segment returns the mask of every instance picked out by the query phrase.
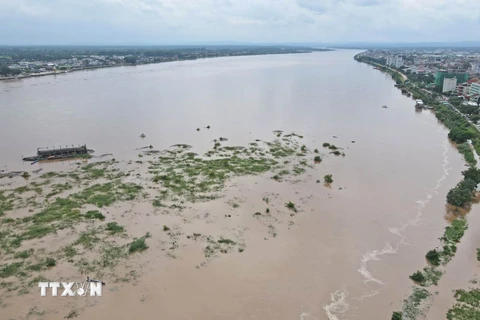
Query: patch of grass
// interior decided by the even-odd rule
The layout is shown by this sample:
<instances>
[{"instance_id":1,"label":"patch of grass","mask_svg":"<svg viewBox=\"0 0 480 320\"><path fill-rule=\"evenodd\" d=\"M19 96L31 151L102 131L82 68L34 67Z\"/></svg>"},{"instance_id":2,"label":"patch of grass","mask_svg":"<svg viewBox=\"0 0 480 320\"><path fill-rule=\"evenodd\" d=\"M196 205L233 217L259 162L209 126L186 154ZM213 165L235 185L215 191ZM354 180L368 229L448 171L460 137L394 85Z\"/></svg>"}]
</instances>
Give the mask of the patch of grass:
<instances>
[{"instance_id":1,"label":"patch of grass","mask_svg":"<svg viewBox=\"0 0 480 320\"><path fill-rule=\"evenodd\" d=\"M477 260L480 261L480 248L477 248Z\"/></svg>"},{"instance_id":2,"label":"patch of grass","mask_svg":"<svg viewBox=\"0 0 480 320\"><path fill-rule=\"evenodd\" d=\"M255 215L253 216L259 216L263 215L259 212L257 212L253 214Z\"/></svg>"},{"instance_id":3,"label":"patch of grass","mask_svg":"<svg viewBox=\"0 0 480 320\"><path fill-rule=\"evenodd\" d=\"M67 319L71 319L75 318L79 316L79 312L75 309L72 310L63 318Z\"/></svg>"},{"instance_id":4,"label":"patch of grass","mask_svg":"<svg viewBox=\"0 0 480 320\"><path fill-rule=\"evenodd\" d=\"M46 266L50 268L56 266L56 260L52 258L48 257L47 259L46 257L45 264Z\"/></svg>"},{"instance_id":5,"label":"patch of grass","mask_svg":"<svg viewBox=\"0 0 480 320\"><path fill-rule=\"evenodd\" d=\"M18 252L14 254L14 258L19 259L26 259L30 257L33 252L33 249L29 249L31 250L26 250L19 252Z\"/></svg>"},{"instance_id":6,"label":"patch of grass","mask_svg":"<svg viewBox=\"0 0 480 320\"><path fill-rule=\"evenodd\" d=\"M140 252L146 250L148 247L145 240L146 240L145 237L140 237L142 238L137 238L132 241L129 246L129 250L128 248L129 253Z\"/></svg>"},{"instance_id":7,"label":"patch of grass","mask_svg":"<svg viewBox=\"0 0 480 320\"><path fill-rule=\"evenodd\" d=\"M18 186L15 190L14 188L14 192L17 193L22 194L30 190L28 187L29 186L23 186L19 187Z\"/></svg>"},{"instance_id":8,"label":"patch of grass","mask_svg":"<svg viewBox=\"0 0 480 320\"><path fill-rule=\"evenodd\" d=\"M164 225L163 226L163 231L169 231L170 229L168 226Z\"/></svg>"},{"instance_id":9,"label":"patch of grass","mask_svg":"<svg viewBox=\"0 0 480 320\"><path fill-rule=\"evenodd\" d=\"M315 164L316 163L320 163L322 160L320 156L315 156L314 159Z\"/></svg>"},{"instance_id":10,"label":"patch of grass","mask_svg":"<svg viewBox=\"0 0 480 320\"><path fill-rule=\"evenodd\" d=\"M328 143L323 143L323 145L322 146L326 148L329 148L330 146L330 144Z\"/></svg>"},{"instance_id":11,"label":"patch of grass","mask_svg":"<svg viewBox=\"0 0 480 320\"><path fill-rule=\"evenodd\" d=\"M426 314L426 310L423 310L422 306L427 298L428 298L432 295L428 291L422 288L417 287L413 287L413 292L404 302L402 313L403 318L411 320L419 319L420 316L424 316Z\"/></svg>"},{"instance_id":12,"label":"patch of grass","mask_svg":"<svg viewBox=\"0 0 480 320\"><path fill-rule=\"evenodd\" d=\"M56 228L55 228L51 226L39 224L40 225L33 225L29 226L23 234L18 238L20 242L23 240L28 240L37 238L41 238L49 234L54 233L56 232Z\"/></svg>"},{"instance_id":13,"label":"patch of grass","mask_svg":"<svg viewBox=\"0 0 480 320\"><path fill-rule=\"evenodd\" d=\"M0 269L0 278L6 278L8 277L17 275L21 270L21 269L23 266L23 262L16 262L12 263L3 265L2 266Z\"/></svg>"},{"instance_id":14,"label":"patch of grass","mask_svg":"<svg viewBox=\"0 0 480 320\"><path fill-rule=\"evenodd\" d=\"M299 175L305 173L306 171L306 169L298 166L294 166L293 171L295 175Z\"/></svg>"},{"instance_id":15,"label":"patch of grass","mask_svg":"<svg viewBox=\"0 0 480 320\"><path fill-rule=\"evenodd\" d=\"M63 249L64 253L67 258L71 258L75 256L77 254L77 250L71 245L69 246L68 246Z\"/></svg>"},{"instance_id":16,"label":"patch of grass","mask_svg":"<svg viewBox=\"0 0 480 320\"><path fill-rule=\"evenodd\" d=\"M133 183L122 183L118 180L116 181L103 184L96 184L92 186L85 189L81 192L73 195L73 198L84 203L93 204L100 208L110 205L117 201L133 200L137 195L143 188L140 186Z\"/></svg>"},{"instance_id":17,"label":"patch of grass","mask_svg":"<svg viewBox=\"0 0 480 320\"><path fill-rule=\"evenodd\" d=\"M402 320L402 313L397 311L396 311L394 312L393 313L391 319L392 320Z\"/></svg>"},{"instance_id":18,"label":"patch of grass","mask_svg":"<svg viewBox=\"0 0 480 320\"><path fill-rule=\"evenodd\" d=\"M86 231L81 233L79 237L74 244L77 245L81 245L86 249L92 249L95 245L97 243L101 240L97 236L97 231L93 229L92 230Z\"/></svg>"},{"instance_id":19,"label":"patch of grass","mask_svg":"<svg viewBox=\"0 0 480 320\"><path fill-rule=\"evenodd\" d=\"M329 184L333 182L333 179L331 174L329 175L325 175L324 178L325 183Z\"/></svg>"},{"instance_id":20,"label":"patch of grass","mask_svg":"<svg viewBox=\"0 0 480 320\"><path fill-rule=\"evenodd\" d=\"M105 229L109 232L110 235L113 235L124 232L125 231L124 227L120 225L116 222L108 222Z\"/></svg>"},{"instance_id":21,"label":"patch of grass","mask_svg":"<svg viewBox=\"0 0 480 320\"><path fill-rule=\"evenodd\" d=\"M290 201L284 205L286 206L286 207L291 210L295 212L297 212L297 209L294 203Z\"/></svg>"},{"instance_id":22,"label":"patch of grass","mask_svg":"<svg viewBox=\"0 0 480 320\"><path fill-rule=\"evenodd\" d=\"M236 245L236 242L233 241L229 239L225 239L221 238L221 239L217 241L218 243L230 245Z\"/></svg>"},{"instance_id":23,"label":"patch of grass","mask_svg":"<svg viewBox=\"0 0 480 320\"><path fill-rule=\"evenodd\" d=\"M85 218L89 219L93 219L104 220L105 218L105 217L102 213L97 210L91 210L85 213Z\"/></svg>"},{"instance_id":24,"label":"patch of grass","mask_svg":"<svg viewBox=\"0 0 480 320\"><path fill-rule=\"evenodd\" d=\"M73 186L67 182L68 183L62 184L56 184L52 185L53 190L48 194L47 193L46 198L49 198L61 193L67 190L69 190L73 188Z\"/></svg>"}]
</instances>

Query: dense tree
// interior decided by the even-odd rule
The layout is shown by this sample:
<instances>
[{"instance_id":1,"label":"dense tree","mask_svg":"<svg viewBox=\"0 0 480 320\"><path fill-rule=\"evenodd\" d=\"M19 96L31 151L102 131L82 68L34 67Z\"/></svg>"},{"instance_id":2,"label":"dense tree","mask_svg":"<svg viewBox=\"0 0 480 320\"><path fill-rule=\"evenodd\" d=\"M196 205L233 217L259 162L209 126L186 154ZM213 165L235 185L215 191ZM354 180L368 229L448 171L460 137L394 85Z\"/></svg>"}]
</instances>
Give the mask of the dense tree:
<instances>
[{"instance_id":1,"label":"dense tree","mask_svg":"<svg viewBox=\"0 0 480 320\"><path fill-rule=\"evenodd\" d=\"M441 261L440 257L440 253L436 250L434 249L435 250L431 250L426 254L426 258L432 265L436 266L439 266Z\"/></svg>"},{"instance_id":2,"label":"dense tree","mask_svg":"<svg viewBox=\"0 0 480 320\"><path fill-rule=\"evenodd\" d=\"M461 188L458 186L456 186L448 192L447 197L447 202L450 204L457 206L462 207L469 203L472 199L473 195L472 191L468 189Z\"/></svg>"},{"instance_id":3,"label":"dense tree","mask_svg":"<svg viewBox=\"0 0 480 320\"><path fill-rule=\"evenodd\" d=\"M451 140L457 143L463 143L472 138L472 133L466 129L462 127L455 127L449 132L448 136Z\"/></svg>"},{"instance_id":4,"label":"dense tree","mask_svg":"<svg viewBox=\"0 0 480 320\"><path fill-rule=\"evenodd\" d=\"M124 57L124 61L128 64L136 64L137 58L133 56L127 56L129 57Z\"/></svg>"},{"instance_id":5,"label":"dense tree","mask_svg":"<svg viewBox=\"0 0 480 320\"><path fill-rule=\"evenodd\" d=\"M470 180L477 184L479 184L480 182L480 169L474 167L470 167L470 168L462 172L463 177L464 175L465 180Z\"/></svg>"}]
</instances>

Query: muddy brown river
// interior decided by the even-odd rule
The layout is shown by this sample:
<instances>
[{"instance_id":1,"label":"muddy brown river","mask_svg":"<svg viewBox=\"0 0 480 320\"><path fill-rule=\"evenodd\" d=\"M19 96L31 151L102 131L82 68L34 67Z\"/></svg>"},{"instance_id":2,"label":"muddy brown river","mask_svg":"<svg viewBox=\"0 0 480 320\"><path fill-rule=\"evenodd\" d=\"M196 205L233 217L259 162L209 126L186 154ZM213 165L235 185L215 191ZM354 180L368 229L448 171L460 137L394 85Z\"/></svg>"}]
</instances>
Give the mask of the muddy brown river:
<instances>
[{"instance_id":1,"label":"muddy brown river","mask_svg":"<svg viewBox=\"0 0 480 320\"><path fill-rule=\"evenodd\" d=\"M448 132L430 111L415 111L414 101L401 94L390 77L352 58L359 51L339 50L333 52L224 58L105 69L0 83L0 170L71 170L72 162L34 164L22 163L20 157L35 154L36 148L86 143L98 155L110 153L118 160L137 159L138 148L151 145L158 150L179 143L189 143L197 153L207 150L215 137L224 136L231 145L243 145L256 139L271 139L273 129L303 134L305 143L320 148L325 141L342 147L346 157L329 156L304 177L290 183L277 183L268 175L236 178L228 181L223 198L195 205L185 214L193 217L209 213L212 219L188 223L184 228L189 231L201 230L219 234L227 227L245 238L246 248L242 254L228 254L212 261L206 267L196 268L204 254L196 244L180 248L175 260L162 254L160 241L155 240L154 224L179 223L174 217L150 216L151 205L131 204L139 216L122 218L134 235L152 232L151 248L137 258L143 272L135 283L105 292L92 306L81 311L77 319L319 319L390 319L392 311L400 310L413 285L408 276L426 265L425 253L438 245L446 224L445 195L461 178L465 165L462 157L447 139ZM465 287L478 271L475 251L480 242L480 213L477 204L469 214L469 227L438 286L429 288L435 298L426 319L443 319L453 302L452 290ZM226 226L220 217L233 209L226 202L237 198L241 211L249 216L263 206L262 197L267 194L272 198L271 207L281 209L288 200L297 203L301 212L293 224L279 219L276 237L264 237L265 226L257 224L239 214L232 225ZM40 297L33 293L30 300L20 297L4 307L2 319L19 319L27 313L32 303L40 307L61 310L83 302ZM329 188L315 181L331 173L335 182ZM58 312L47 319L63 319L65 312ZM120 215L124 208L120 206L109 211Z\"/></svg>"}]
</instances>

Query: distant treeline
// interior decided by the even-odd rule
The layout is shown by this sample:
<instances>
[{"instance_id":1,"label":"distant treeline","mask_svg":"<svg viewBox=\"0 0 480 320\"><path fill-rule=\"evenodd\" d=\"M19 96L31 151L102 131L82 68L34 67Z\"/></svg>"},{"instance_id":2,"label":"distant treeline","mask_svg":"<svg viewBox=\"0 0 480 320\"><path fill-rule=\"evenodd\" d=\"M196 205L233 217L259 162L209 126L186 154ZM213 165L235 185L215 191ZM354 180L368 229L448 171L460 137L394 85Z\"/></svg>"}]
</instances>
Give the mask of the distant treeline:
<instances>
[{"instance_id":1,"label":"distant treeline","mask_svg":"<svg viewBox=\"0 0 480 320\"><path fill-rule=\"evenodd\" d=\"M195 46L173 47L165 46L161 47L145 46L135 47L127 46L123 47L117 46L108 47L104 46L87 46L83 47L75 46L68 47L56 46L49 47L41 46L38 47L32 46L30 47L0 47L0 63L12 63L22 61L47 61L47 62L76 57L87 57L92 55L105 56L132 56L161 57L186 56L190 57L194 54L200 57L211 57L229 55L251 55L272 54L295 53L319 51L326 51L329 49L320 49L309 47L277 46Z\"/></svg>"}]
</instances>

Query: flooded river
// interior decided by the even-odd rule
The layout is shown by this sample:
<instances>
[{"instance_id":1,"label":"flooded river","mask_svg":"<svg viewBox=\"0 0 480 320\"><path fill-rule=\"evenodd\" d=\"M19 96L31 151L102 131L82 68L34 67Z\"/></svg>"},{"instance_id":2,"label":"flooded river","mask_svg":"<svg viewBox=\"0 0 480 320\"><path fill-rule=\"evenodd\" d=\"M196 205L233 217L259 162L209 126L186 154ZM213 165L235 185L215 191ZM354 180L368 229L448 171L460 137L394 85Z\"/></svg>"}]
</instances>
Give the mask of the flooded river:
<instances>
[{"instance_id":1,"label":"flooded river","mask_svg":"<svg viewBox=\"0 0 480 320\"><path fill-rule=\"evenodd\" d=\"M237 178L228 183L225 198L201 204L192 209L192 216L207 212L224 214L227 199L242 199L240 209L250 216L262 206L262 195L268 193L279 210L288 200L297 202L301 210L294 224L279 223L277 237L267 239L256 232L258 226L245 222L238 232L247 232L245 253L220 257L203 268L194 268L203 252L194 247L183 248L177 259L167 259L153 248L139 258L146 271L136 284L104 295L97 306L82 311L79 319L160 319L389 319L393 310L399 311L413 284L407 276L426 266L425 253L438 245L445 226L445 195L460 179L465 162L447 139L447 131L429 111L416 112L413 100L403 96L389 76L352 59L358 51L341 50L320 53L223 58L97 70L0 83L0 170L69 169L71 163L29 165L21 162L21 156L35 154L36 148L86 143L97 155L112 153L117 160L137 159L138 148L149 145L161 150L179 142L193 145L195 151L204 151L211 146L213 138L227 137L230 145L245 144L256 139L271 139L273 130L279 129L304 135L306 144L320 148L325 141L344 148L345 157L328 156L305 178L290 184L281 184L266 176ZM441 319L452 302L452 290L465 285L478 267L474 258L480 227L474 220L439 286L440 295L431 307L432 319ZM139 235L149 230L150 218L129 221ZM315 181L332 173L334 182L330 189ZM202 227L220 232L224 226L217 220ZM470 215L479 214L475 206ZM145 213L151 208L136 208ZM453 277L459 271L465 276Z\"/></svg>"}]
</instances>

